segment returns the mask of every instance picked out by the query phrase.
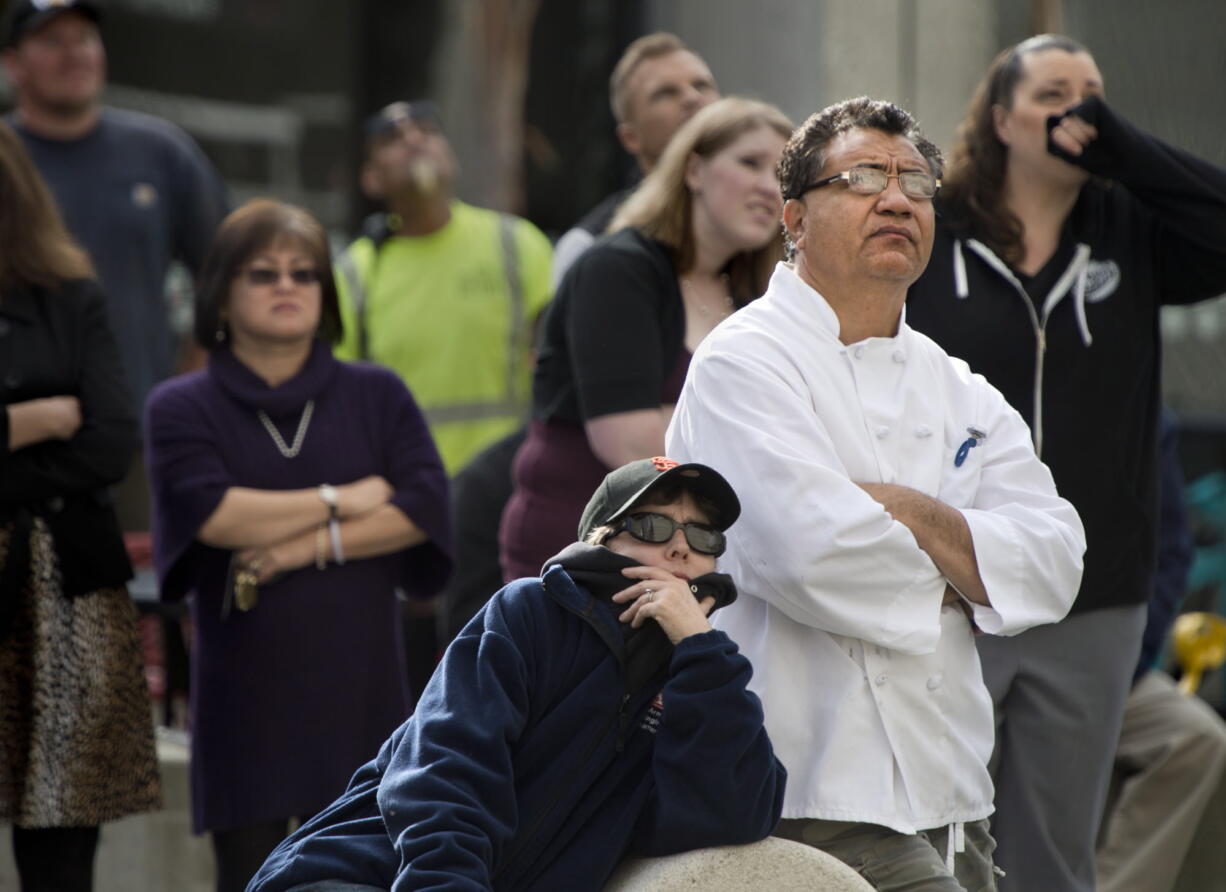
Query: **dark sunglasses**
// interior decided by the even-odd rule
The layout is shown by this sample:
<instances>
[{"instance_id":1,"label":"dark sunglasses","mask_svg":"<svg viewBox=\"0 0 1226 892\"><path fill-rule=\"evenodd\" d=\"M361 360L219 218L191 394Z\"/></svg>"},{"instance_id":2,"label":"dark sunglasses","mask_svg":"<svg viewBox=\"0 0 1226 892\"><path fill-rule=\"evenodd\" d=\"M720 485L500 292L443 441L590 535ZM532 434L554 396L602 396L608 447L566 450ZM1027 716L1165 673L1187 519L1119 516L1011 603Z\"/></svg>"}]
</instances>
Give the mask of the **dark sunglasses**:
<instances>
[{"instance_id":1,"label":"dark sunglasses","mask_svg":"<svg viewBox=\"0 0 1226 892\"><path fill-rule=\"evenodd\" d=\"M241 274L251 286L268 286L278 284L283 274L281 270L268 267L247 267ZM318 271L312 268L300 268L291 270L287 273L294 285L305 286L319 282L321 277Z\"/></svg>"},{"instance_id":2,"label":"dark sunglasses","mask_svg":"<svg viewBox=\"0 0 1226 892\"><path fill-rule=\"evenodd\" d=\"M726 538L723 532L710 525L696 522L679 523L664 515L653 513L639 513L624 517L615 523L618 532L626 532L641 541L653 544L660 544L668 542L678 528L682 528L686 540L691 548L700 553L716 556L722 555L726 548Z\"/></svg>"}]
</instances>

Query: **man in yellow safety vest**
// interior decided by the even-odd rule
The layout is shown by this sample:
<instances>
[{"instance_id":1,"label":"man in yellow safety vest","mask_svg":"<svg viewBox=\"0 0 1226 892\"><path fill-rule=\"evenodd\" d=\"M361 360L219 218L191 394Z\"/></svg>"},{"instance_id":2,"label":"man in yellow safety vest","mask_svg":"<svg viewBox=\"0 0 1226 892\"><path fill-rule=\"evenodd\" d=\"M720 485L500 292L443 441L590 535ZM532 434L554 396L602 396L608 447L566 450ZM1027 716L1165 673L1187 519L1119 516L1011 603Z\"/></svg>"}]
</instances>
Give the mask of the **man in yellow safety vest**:
<instances>
[{"instance_id":1,"label":"man in yellow safety vest","mask_svg":"<svg viewBox=\"0 0 1226 892\"><path fill-rule=\"evenodd\" d=\"M449 475L454 475L481 449L522 425L530 396L531 325L550 297L551 247L545 236L527 220L466 204L453 197L458 165L433 102L395 102L375 114L367 123L367 157L361 173L362 191L388 208L365 221L362 234L338 260L338 284L346 335L336 351L343 358L368 359L393 369L404 379L424 412Z\"/></svg>"}]
</instances>

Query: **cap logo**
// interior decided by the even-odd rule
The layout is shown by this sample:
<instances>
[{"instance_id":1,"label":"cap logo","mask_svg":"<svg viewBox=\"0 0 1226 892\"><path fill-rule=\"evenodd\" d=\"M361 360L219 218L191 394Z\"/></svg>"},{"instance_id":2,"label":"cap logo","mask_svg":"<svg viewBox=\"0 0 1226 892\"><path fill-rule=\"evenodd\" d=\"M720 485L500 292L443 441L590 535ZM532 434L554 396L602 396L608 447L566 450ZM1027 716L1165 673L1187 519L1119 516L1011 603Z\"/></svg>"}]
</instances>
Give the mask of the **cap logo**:
<instances>
[{"instance_id":1,"label":"cap logo","mask_svg":"<svg viewBox=\"0 0 1226 892\"><path fill-rule=\"evenodd\" d=\"M663 472L678 466L679 462L662 456L657 456L650 459L658 472Z\"/></svg>"}]
</instances>

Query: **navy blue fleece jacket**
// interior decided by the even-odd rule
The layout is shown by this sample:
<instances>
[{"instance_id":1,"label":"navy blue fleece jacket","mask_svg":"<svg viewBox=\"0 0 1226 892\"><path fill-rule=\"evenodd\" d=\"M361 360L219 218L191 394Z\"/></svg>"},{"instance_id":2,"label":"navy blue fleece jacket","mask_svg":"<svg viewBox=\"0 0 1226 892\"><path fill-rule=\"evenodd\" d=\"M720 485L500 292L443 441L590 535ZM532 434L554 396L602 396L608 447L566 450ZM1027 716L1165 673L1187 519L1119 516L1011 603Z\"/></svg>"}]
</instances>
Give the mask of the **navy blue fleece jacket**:
<instances>
[{"instance_id":1,"label":"navy blue fleece jacket","mask_svg":"<svg viewBox=\"0 0 1226 892\"><path fill-rule=\"evenodd\" d=\"M763 728L760 702L746 687L752 668L724 633L715 630L683 639L654 680L627 691L623 630L612 607L555 565L540 579L521 579L500 590L451 644L412 717L382 747L377 757L358 771L343 797L292 835L273 854L248 889L268 892L322 879L337 879L395 889L598 889L627 852L658 856L700 847L751 842L769 835L779 818L786 775Z\"/></svg>"}]
</instances>

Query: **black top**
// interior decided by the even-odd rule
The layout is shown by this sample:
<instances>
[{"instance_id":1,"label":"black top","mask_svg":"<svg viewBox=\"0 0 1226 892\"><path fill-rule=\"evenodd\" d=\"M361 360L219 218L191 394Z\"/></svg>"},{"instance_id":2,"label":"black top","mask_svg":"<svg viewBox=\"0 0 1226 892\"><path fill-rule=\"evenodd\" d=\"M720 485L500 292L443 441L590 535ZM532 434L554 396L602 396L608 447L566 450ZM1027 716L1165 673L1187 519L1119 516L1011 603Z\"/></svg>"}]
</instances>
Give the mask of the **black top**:
<instances>
[{"instance_id":1,"label":"black top","mask_svg":"<svg viewBox=\"0 0 1226 892\"><path fill-rule=\"evenodd\" d=\"M1160 401L1159 306L1205 299L1226 291L1226 172L1139 131L1094 98L1073 110L1098 127L1099 135L1081 158L1068 159L1101 178L1086 183L1062 230L1057 252L1033 278L1020 277L980 243L957 206L940 206L931 261L908 295L906 321L985 376L1030 423L1061 495L1077 508L1086 529L1087 547L1082 585L1072 612L1144 602L1149 596L1154 563L1157 511L1157 419ZM1073 278L1044 321L1046 295L1068 270ZM1082 272L1074 262L1079 248L1090 253ZM966 273L959 288L959 262Z\"/></svg>"},{"instance_id":2,"label":"black top","mask_svg":"<svg viewBox=\"0 0 1226 892\"><path fill-rule=\"evenodd\" d=\"M132 573L106 487L123 478L137 445L137 425L124 372L108 322L104 295L96 282L71 281L55 292L34 287L5 291L0 297L0 406L59 395L76 396L81 404L82 426L69 440L48 440L10 452L8 413L0 410L0 519L44 517L55 540L65 594L76 595L125 582Z\"/></svg>"},{"instance_id":3,"label":"black top","mask_svg":"<svg viewBox=\"0 0 1226 892\"><path fill-rule=\"evenodd\" d=\"M533 388L533 417L540 421L563 420L578 423L607 414L660 407L660 385L674 369L683 343L685 318L681 296L670 249L630 228L601 238L574 262L562 281L543 321Z\"/></svg>"}]
</instances>

